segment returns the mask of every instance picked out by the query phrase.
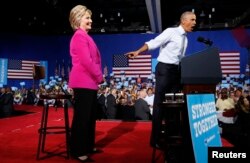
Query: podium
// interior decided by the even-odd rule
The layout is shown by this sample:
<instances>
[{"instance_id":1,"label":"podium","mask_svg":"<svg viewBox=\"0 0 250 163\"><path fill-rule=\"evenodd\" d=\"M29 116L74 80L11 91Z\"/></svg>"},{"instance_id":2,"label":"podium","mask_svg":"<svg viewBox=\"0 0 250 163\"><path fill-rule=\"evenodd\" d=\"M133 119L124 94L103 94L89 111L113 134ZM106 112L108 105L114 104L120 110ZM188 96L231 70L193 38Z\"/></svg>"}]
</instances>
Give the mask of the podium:
<instances>
[{"instance_id":1,"label":"podium","mask_svg":"<svg viewBox=\"0 0 250 163\"><path fill-rule=\"evenodd\" d=\"M222 75L219 55L217 47L210 47L191 55L187 56L182 59L181 66L181 83L183 86L183 101L176 100L163 102L161 105L162 109L163 107L167 113L166 122L166 128L165 143L166 141L165 150L165 156L167 161L184 162L186 161L191 162L195 162L195 152L193 149L188 113L187 94L214 94L216 89L216 84L222 80Z\"/></svg>"},{"instance_id":2,"label":"podium","mask_svg":"<svg viewBox=\"0 0 250 163\"><path fill-rule=\"evenodd\" d=\"M189 159L191 162L194 161L196 151L194 151L193 143L192 141L190 127L190 120L188 117L188 110L187 95L192 94L215 94L216 90L216 86L222 79L222 74L219 55L218 48L214 47L209 47L206 49L198 52L183 58L181 64L181 83L183 86L183 91L185 104L182 107L182 118L181 122L183 127L184 127L182 135L186 138L187 143L183 145L185 150L189 152L188 154L182 154L187 156L186 159Z\"/></svg>"},{"instance_id":3,"label":"podium","mask_svg":"<svg viewBox=\"0 0 250 163\"><path fill-rule=\"evenodd\" d=\"M214 47L208 47L208 48L204 50L191 55L187 56L182 59L181 66L181 84L183 84L183 93L187 94L190 93L215 93L216 84L218 84L222 79L222 74L219 55L218 48Z\"/></svg>"}]
</instances>

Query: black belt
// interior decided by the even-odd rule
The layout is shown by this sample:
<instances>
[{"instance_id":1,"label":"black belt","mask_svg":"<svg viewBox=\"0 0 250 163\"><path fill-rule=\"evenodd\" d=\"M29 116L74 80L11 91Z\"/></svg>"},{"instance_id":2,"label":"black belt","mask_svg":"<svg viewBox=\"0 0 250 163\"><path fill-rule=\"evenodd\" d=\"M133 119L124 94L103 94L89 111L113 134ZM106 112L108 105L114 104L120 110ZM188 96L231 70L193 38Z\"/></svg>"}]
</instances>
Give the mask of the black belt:
<instances>
[{"instance_id":1,"label":"black belt","mask_svg":"<svg viewBox=\"0 0 250 163\"><path fill-rule=\"evenodd\" d=\"M178 67L180 65L166 63L160 62L159 63L173 67Z\"/></svg>"}]
</instances>

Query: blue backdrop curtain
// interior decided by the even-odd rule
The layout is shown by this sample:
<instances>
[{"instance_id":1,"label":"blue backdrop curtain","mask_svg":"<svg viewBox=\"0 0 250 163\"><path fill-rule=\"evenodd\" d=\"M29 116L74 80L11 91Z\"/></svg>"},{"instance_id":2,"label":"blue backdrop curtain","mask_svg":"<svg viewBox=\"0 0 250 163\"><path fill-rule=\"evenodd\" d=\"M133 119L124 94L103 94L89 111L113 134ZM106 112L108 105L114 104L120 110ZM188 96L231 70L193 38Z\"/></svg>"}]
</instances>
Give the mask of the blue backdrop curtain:
<instances>
[{"instance_id":1,"label":"blue backdrop curtain","mask_svg":"<svg viewBox=\"0 0 250 163\"><path fill-rule=\"evenodd\" d=\"M70 65L69 44L71 35L54 35L50 36L30 35L1 34L0 34L0 58L28 60L39 60L48 61L48 77L55 75L56 64L64 64L65 71L69 69ZM112 63L112 56L116 54L123 54L129 51L135 50L141 46L144 42L149 40L153 38L159 34L101 34L97 35L92 35L102 55L103 67L107 65L109 73L111 73ZM241 72L244 73L248 59L249 53L246 47L242 47L233 34L231 30L220 30L216 31L196 31L188 34L189 44L186 53L188 56L199 51L206 49L206 45L196 41L199 36L209 39L213 41L213 46L218 47L219 51L236 51L240 52L241 66ZM17 80L8 80L6 85L14 86L18 86L21 81ZM156 58L158 54L158 49L148 53L152 54L152 58ZM27 85L31 85L33 81L26 81ZM248 34L249 33L250 29L247 29ZM65 76L67 73L65 72Z\"/></svg>"}]
</instances>

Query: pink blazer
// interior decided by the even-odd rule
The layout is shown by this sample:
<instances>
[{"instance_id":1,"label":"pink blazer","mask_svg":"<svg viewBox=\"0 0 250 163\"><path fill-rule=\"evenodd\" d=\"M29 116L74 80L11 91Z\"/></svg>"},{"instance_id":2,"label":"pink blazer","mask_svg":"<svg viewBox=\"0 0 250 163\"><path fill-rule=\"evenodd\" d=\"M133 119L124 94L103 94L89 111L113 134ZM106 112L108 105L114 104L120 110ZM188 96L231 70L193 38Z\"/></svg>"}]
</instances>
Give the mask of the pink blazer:
<instances>
[{"instance_id":1,"label":"pink blazer","mask_svg":"<svg viewBox=\"0 0 250 163\"><path fill-rule=\"evenodd\" d=\"M101 57L98 48L93 40L87 33L87 32L81 29L78 29L74 34L71 39L70 44L70 53L72 61L72 68L70 73L69 82L69 87L72 88L85 88L89 89L96 90L98 89L98 85L102 82L103 78L101 62Z\"/></svg>"}]
</instances>

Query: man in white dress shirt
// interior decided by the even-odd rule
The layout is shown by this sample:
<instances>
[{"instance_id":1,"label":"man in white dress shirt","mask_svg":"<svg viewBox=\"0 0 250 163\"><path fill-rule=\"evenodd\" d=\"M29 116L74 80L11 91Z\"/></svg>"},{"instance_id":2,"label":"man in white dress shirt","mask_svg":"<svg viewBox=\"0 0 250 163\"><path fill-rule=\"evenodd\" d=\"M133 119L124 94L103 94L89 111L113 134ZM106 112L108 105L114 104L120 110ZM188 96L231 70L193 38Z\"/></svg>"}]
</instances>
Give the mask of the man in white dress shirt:
<instances>
[{"instance_id":1,"label":"man in white dress shirt","mask_svg":"<svg viewBox=\"0 0 250 163\"><path fill-rule=\"evenodd\" d=\"M192 32L196 24L196 16L193 12L187 11L182 14L180 18L180 22L179 26L165 29L164 31L155 38L147 42L141 47L138 50L126 53L129 58L134 58L143 52L160 48L159 55L157 59L158 63L157 63L155 71L156 79L155 93L153 110L152 127L151 137L150 141L150 145L157 148L159 144L162 126L163 114L163 109L159 106L165 99L165 93L173 93L180 92L181 89L180 78L181 77L179 63L180 65L181 60L184 56L188 42L186 35L187 32Z\"/></svg>"}]
</instances>

